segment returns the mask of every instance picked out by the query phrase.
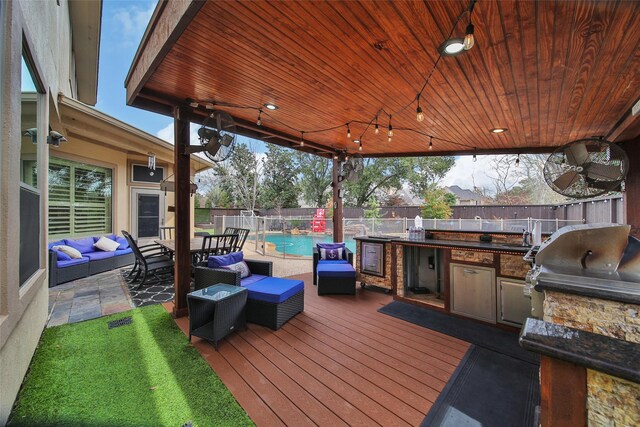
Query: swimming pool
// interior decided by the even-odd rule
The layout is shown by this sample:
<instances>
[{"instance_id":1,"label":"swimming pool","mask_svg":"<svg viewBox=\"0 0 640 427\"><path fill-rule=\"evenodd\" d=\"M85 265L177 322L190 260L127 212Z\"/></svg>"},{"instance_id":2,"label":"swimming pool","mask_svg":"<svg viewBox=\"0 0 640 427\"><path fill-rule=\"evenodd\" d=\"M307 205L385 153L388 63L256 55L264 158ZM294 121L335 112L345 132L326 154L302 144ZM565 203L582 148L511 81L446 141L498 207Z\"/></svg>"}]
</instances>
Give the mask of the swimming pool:
<instances>
[{"instance_id":1,"label":"swimming pool","mask_svg":"<svg viewBox=\"0 0 640 427\"><path fill-rule=\"evenodd\" d=\"M327 242L332 242L333 240L332 236L328 235L302 235L280 234L272 234L266 236L267 242L273 243L277 252L294 255L305 256L311 257L313 255L312 250L316 243ZM356 243L352 238L347 238L345 242L348 249L355 253Z\"/></svg>"}]
</instances>

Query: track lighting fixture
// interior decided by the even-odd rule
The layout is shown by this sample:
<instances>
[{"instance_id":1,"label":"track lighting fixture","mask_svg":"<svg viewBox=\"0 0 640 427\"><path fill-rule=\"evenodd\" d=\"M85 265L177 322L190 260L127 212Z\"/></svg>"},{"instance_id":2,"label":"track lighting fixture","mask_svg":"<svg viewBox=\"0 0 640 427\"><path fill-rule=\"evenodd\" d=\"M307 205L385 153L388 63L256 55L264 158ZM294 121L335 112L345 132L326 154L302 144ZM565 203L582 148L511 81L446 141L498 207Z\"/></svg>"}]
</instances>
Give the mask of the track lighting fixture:
<instances>
[{"instance_id":1,"label":"track lighting fixture","mask_svg":"<svg viewBox=\"0 0 640 427\"><path fill-rule=\"evenodd\" d=\"M424 119L424 114L420 105L420 92L417 96L417 104L416 115L416 119L418 122L422 122Z\"/></svg>"},{"instance_id":2,"label":"track lighting fixture","mask_svg":"<svg viewBox=\"0 0 640 427\"><path fill-rule=\"evenodd\" d=\"M259 109L259 112L256 124L259 126L263 125L262 124L261 119L262 109Z\"/></svg>"}]
</instances>

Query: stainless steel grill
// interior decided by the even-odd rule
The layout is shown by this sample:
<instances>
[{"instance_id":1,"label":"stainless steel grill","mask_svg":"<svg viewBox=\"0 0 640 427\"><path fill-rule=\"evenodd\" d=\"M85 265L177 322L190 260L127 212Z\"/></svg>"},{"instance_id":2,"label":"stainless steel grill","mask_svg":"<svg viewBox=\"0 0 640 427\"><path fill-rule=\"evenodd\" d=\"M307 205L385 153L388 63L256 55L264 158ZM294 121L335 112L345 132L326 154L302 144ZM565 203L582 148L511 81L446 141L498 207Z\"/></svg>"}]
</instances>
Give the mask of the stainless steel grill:
<instances>
[{"instance_id":1,"label":"stainless steel grill","mask_svg":"<svg viewBox=\"0 0 640 427\"><path fill-rule=\"evenodd\" d=\"M542 318L543 293L535 290L535 285L547 283L566 284L578 289L582 287L610 293L621 292L640 292L640 241L629 235L630 225L606 224L588 224L564 227L556 232L539 247L533 247L524 258L533 262L533 267L527 275L524 293L532 298L532 317Z\"/></svg>"}]
</instances>

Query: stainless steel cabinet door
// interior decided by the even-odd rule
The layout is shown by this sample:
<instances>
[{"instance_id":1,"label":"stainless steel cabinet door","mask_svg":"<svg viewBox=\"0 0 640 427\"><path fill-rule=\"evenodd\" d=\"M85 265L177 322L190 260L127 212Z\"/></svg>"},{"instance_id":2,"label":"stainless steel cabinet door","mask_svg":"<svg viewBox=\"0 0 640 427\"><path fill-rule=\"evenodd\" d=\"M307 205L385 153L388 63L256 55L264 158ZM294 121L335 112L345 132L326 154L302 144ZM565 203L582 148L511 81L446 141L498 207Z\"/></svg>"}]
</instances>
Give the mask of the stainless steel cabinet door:
<instances>
[{"instance_id":1,"label":"stainless steel cabinet door","mask_svg":"<svg viewBox=\"0 0 640 427\"><path fill-rule=\"evenodd\" d=\"M524 282L503 278L498 278L499 305L498 316L498 321L504 323L516 326L521 326L525 319L531 316L531 299L524 296L523 290L524 288Z\"/></svg>"},{"instance_id":2,"label":"stainless steel cabinet door","mask_svg":"<svg viewBox=\"0 0 640 427\"><path fill-rule=\"evenodd\" d=\"M495 272L493 268L481 267L451 263L451 312L491 323L496 323L496 315Z\"/></svg>"}]
</instances>

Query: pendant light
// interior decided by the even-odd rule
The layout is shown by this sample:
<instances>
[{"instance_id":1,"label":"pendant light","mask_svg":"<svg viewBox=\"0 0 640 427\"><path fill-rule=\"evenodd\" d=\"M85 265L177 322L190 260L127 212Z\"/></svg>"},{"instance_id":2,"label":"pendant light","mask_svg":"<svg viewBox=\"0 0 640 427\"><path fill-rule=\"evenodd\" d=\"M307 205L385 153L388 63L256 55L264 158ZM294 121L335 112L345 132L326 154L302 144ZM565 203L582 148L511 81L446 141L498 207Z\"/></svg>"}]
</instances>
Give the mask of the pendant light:
<instances>
[{"instance_id":1,"label":"pendant light","mask_svg":"<svg viewBox=\"0 0 640 427\"><path fill-rule=\"evenodd\" d=\"M420 122L424 121L424 114L420 105L420 94L418 94L417 97L416 121Z\"/></svg>"}]
</instances>

